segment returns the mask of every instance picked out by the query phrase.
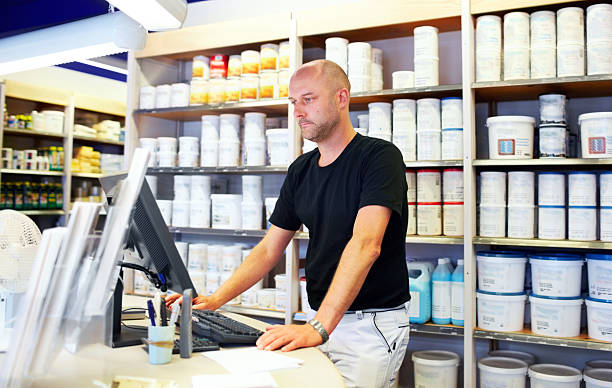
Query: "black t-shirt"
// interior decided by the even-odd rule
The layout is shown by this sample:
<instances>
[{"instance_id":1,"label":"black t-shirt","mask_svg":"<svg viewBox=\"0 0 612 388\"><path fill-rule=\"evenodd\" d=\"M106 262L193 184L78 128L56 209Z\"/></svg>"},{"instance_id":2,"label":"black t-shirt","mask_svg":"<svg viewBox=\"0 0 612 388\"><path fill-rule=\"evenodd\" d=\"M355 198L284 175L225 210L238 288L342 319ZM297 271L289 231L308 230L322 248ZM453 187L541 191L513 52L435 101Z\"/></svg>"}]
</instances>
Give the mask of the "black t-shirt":
<instances>
[{"instance_id":1,"label":"black t-shirt","mask_svg":"<svg viewBox=\"0 0 612 388\"><path fill-rule=\"evenodd\" d=\"M356 217L359 209L369 205L380 205L389 208L392 212L382 243L380 255L371 268L360 291L349 310L358 310L372 308L389 308L398 306L410 299L405 252L405 242L408 214L405 166L401 153L394 145L386 141L356 134L337 159L328 166L322 167L318 165L320 154L318 149L309 152L296 159L290 166L273 213L270 218L270 222L280 228L288 230L298 230L302 223L308 227L310 236L307 253L306 272L309 305L318 310L328 290L344 249L351 238Z\"/></svg>"}]
</instances>

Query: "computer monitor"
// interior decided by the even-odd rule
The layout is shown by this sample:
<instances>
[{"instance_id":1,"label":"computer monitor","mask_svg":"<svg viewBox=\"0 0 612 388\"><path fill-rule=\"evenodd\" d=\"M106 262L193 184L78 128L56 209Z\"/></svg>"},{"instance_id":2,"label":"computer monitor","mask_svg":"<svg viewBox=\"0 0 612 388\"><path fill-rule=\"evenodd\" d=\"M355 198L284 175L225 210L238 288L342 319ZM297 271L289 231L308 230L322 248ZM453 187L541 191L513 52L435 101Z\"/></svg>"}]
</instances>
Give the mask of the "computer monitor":
<instances>
[{"instance_id":1,"label":"computer monitor","mask_svg":"<svg viewBox=\"0 0 612 388\"><path fill-rule=\"evenodd\" d=\"M186 289L192 289L195 296L197 293L166 224L145 178L140 191L129 224L129 232L127 241L128 247L134 247L143 261L138 264L159 277L161 290L170 290L181 293ZM121 303L123 292L123 284L121 280L117 284L113 299L113 347L127 346L140 344L140 339L143 335L141 330L133 330L121 325ZM125 178L127 174L118 174L99 178L100 182L110 201L115 192L120 188L120 182Z\"/></svg>"}]
</instances>

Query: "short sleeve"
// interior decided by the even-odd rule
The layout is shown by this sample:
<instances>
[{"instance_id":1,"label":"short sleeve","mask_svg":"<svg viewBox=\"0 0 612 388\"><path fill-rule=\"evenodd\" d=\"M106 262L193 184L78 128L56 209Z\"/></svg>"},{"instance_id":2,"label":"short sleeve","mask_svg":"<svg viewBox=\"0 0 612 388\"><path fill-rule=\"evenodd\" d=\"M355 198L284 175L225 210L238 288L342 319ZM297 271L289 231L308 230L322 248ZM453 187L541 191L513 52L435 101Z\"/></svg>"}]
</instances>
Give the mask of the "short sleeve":
<instances>
[{"instance_id":1,"label":"short sleeve","mask_svg":"<svg viewBox=\"0 0 612 388\"><path fill-rule=\"evenodd\" d=\"M300 227L302 223L296 213L294 201L295 180L294 175L294 170L290 168L281 188L280 193L273 212L269 219L270 223L278 227L286 230L297 231Z\"/></svg>"},{"instance_id":2,"label":"short sleeve","mask_svg":"<svg viewBox=\"0 0 612 388\"><path fill-rule=\"evenodd\" d=\"M364 170L362 174L362 188L359 205L360 208L370 205L380 205L388 208L402 216L403 212L403 203L406 198L407 188L405 174L405 165L401 153L396 147L391 144L385 144L376 147L364 160Z\"/></svg>"}]
</instances>

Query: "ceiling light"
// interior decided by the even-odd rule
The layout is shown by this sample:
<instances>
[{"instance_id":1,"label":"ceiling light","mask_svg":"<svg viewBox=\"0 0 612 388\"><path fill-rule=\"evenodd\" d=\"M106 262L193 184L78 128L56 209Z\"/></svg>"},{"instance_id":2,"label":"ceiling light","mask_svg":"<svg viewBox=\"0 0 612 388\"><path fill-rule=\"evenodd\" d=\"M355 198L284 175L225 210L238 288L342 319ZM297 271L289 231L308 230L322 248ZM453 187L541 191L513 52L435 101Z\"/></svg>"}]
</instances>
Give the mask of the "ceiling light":
<instances>
[{"instance_id":1,"label":"ceiling light","mask_svg":"<svg viewBox=\"0 0 612 388\"><path fill-rule=\"evenodd\" d=\"M109 55L127 51L131 49L140 50L145 46L147 31L136 22L121 12L115 12L9 37L0 40L0 75L18 72L86 59Z\"/></svg>"},{"instance_id":2,"label":"ceiling light","mask_svg":"<svg viewBox=\"0 0 612 388\"><path fill-rule=\"evenodd\" d=\"M107 2L138 22L149 31L161 31L181 28L187 14L187 5L186 0L107 0Z\"/></svg>"}]
</instances>

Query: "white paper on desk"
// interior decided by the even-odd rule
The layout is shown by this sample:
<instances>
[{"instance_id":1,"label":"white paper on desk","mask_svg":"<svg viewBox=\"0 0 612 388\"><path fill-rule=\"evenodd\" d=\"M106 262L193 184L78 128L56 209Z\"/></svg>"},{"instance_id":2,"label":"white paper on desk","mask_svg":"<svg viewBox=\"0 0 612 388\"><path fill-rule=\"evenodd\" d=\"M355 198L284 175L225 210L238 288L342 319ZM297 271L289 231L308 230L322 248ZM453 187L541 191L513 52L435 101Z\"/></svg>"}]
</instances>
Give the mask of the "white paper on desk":
<instances>
[{"instance_id":1,"label":"white paper on desk","mask_svg":"<svg viewBox=\"0 0 612 388\"><path fill-rule=\"evenodd\" d=\"M263 373L243 374L208 375L193 376L192 379L193 388L275 388L278 386L272 376L267 372L261 372Z\"/></svg>"},{"instance_id":2,"label":"white paper on desk","mask_svg":"<svg viewBox=\"0 0 612 388\"><path fill-rule=\"evenodd\" d=\"M205 352L202 355L217 362L231 373L240 374L262 372L283 369L297 368L303 364L303 360L287 356L270 351L260 350L254 348L246 348Z\"/></svg>"}]
</instances>

